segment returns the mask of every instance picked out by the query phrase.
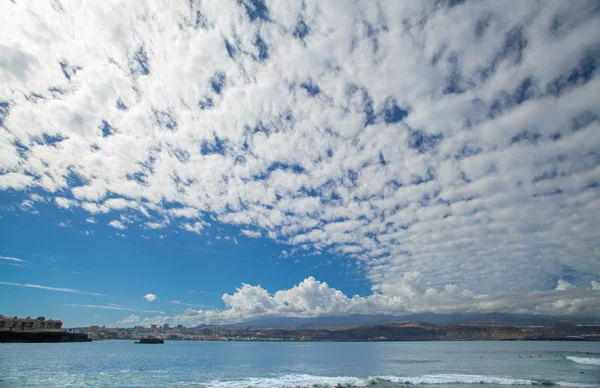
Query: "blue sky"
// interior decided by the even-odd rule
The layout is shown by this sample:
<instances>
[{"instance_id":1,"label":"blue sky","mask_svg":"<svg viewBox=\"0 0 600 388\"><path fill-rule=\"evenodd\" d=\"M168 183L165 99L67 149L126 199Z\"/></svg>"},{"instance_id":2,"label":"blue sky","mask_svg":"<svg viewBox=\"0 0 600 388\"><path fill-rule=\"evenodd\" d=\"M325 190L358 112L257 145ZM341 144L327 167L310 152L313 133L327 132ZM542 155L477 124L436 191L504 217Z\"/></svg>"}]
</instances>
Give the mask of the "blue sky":
<instances>
[{"instance_id":1,"label":"blue sky","mask_svg":"<svg viewBox=\"0 0 600 388\"><path fill-rule=\"evenodd\" d=\"M199 309L224 308L221 296L225 293L231 293L243 283L253 284L276 290L298 283L310 276L329 279L345 292L370 295L370 285L354 265L332 255L324 254L309 256L305 253L287 254L293 247L274 243L268 239L249 238L230 226L216 223L200 235L183 231L177 227L154 230L132 226L120 233L107 224L113 219L105 215L94 217L95 224L91 224L89 214L78 209L69 210L57 208L52 204L36 204L35 210L3 213L2 233L3 239L2 254L9 254L23 261L1 260L3 280L18 283L72 288L78 291L100 294L96 295L56 292L25 287L14 288L3 287L0 295L3 308L18 316L39 315L58 316L70 325L88 325L95 322L112 325L123 317L124 311L153 317L158 310L170 314L181 311L188 307ZM29 196L5 191L2 195L2 203L20 203ZM110 310L99 308L75 306L69 304L122 307L133 310ZM159 297L151 303L141 297L152 292ZM31 214L37 210L41 214Z\"/></svg>"},{"instance_id":2,"label":"blue sky","mask_svg":"<svg viewBox=\"0 0 600 388\"><path fill-rule=\"evenodd\" d=\"M600 315L600 79L598 72L600 16L597 1L521 2L507 10L503 2L345 2L234 0L221 2L175 1L163 4L132 0L123 4L25 1L0 4L0 21L7 32L0 46L0 189L0 315L43 315L63 319L68 326L98 323L109 325L226 323L267 316L298 317L357 314L407 314L417 312L507 312L561 315Z\"/></svg>"}]
</instances>

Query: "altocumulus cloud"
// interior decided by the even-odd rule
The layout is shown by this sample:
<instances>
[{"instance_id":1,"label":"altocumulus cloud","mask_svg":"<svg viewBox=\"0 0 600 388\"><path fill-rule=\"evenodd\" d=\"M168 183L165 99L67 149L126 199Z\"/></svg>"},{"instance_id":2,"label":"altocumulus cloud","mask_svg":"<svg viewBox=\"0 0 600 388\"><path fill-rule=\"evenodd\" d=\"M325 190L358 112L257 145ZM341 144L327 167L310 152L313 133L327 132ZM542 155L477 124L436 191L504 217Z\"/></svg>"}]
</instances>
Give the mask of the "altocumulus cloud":
<instances>
[{"instance_id":1,"label":"altocumulus cloud","mask_svg":"<svg viewBox=\"0 0 600 388\"><path fill-rule=\"evenodd\" d=\"M600 272L600 103L600 78L597 73L600 22L595 1L521 2L507 13L503 2L462 3L455 6L441 2L268 2L260 14L236 0L207 3L179 1L161 5L131 0L125 8L101 2L1 2L0 22L8 33L0 45L0 190L42 190L59 207L115 215L111 226L124 230L128 219L150 228L168 223L199 234L207 217L239 227L247 237L264 236L307 253L330 252L351 259L373 285L372 296L350 297L311 278L290 289L271 293L257 286L243 285L236 293L222 297L229 308L224 312L188 310L191 317L221 317L260 314L323 314L332 312L438 310L444 306L456 309L598 314L596 281ZM294 296L309 286L319 291L311 298ZM556 283L567 273L573 287Z\"/></svg>"}]
</instances>

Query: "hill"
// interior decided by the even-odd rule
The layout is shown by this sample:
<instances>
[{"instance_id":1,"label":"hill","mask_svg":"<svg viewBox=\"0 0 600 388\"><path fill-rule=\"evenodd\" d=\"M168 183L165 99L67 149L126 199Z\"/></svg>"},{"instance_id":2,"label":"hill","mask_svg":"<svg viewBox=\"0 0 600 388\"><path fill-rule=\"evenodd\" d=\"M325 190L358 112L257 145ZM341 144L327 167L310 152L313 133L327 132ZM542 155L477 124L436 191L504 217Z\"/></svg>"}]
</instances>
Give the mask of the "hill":
<instances>
[{"instance_id":1,"label":"hill","mask_svg":"<svg viewBox=\"0 0 600 388\"><path fill-rule=\"evenodd\" d=\"M567 317L536 315L493 313L463 313L447 314L424 313L397 316L389 315L359 315L333 316L309 318L292 318L270 317L253 320L228 325L224 327L296 328L308 328L319 329L323 328L336 329L355 326L402 322L421 322L439 325L458 324L499 325L528 326L552 326L560 322L566 321L577 324L600 324L600 318L594 317L583 317L577 316Z\"/></svg>"}]
</instances>

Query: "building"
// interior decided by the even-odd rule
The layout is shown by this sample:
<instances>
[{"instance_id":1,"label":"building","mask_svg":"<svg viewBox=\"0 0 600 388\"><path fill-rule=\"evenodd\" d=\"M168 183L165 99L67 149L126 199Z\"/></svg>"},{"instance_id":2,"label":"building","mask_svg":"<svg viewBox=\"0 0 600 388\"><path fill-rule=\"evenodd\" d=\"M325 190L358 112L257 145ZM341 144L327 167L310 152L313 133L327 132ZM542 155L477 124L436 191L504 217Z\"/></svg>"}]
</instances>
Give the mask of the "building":
<instances>
[{"instance_id":1,"label":"building","mask_svg":"<svg viewBox=\"0 0 600 388\"><path fill-rule=\"evenodd\" d=\"M35 320L30 317L24 318L13 317L11 318L0 315L0 331L16 331L21 332L28 331L35 332L58 331L62 329L63 322L58 320L47 320L43 317L39 317Z\"/></svg>"},{"instance_id":2,"label":"building","mask_svg":"<svg viewBox=\"0 0 600 388\"><path fill-rule=\"evenodd\" d=\"M96 325L93 325L89 327L88 333L98 333L100 329L100 326Z\"/></svg>"},{"instance_id":3,"label":"building","mask_svg":"<svg viewBox=\"0 0 600 388\"><path fill-rule=\"evenodd\" d=\"M167 323L163 324L163 330L168 330L169 328L169 324L165 324Z\"/></svg>"},{"instance_id":4,"label":"building","mask_svg":"<svg viewBox=\"0 0 600 388\"><path fill-rule=\"evenodd\" d=\"M157 325L156 324L152 324L151 327L152 330L155 331L157 330Z\"/></svg>"}]
</instances>

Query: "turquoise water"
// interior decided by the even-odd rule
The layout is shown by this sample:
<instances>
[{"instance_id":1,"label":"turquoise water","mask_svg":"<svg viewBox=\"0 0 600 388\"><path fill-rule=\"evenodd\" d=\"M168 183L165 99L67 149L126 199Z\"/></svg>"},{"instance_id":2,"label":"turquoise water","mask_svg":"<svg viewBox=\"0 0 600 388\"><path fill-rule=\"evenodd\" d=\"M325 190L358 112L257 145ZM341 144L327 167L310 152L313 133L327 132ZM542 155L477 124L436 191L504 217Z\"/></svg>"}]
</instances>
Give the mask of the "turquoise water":
<instances>
[{"instance_id":1,"label":"turquoise water","mask_svg":"<svg viewBox=\"0 0 600 388\"><path fill-rule=\"evenodd\" d=\"M456 386L502 386L544 384L600 387L600 343L580 342L398 342L376 343L286 343L166 341L164 345L137 345L130 341L101 341L89 343L26 344L0 344L0 387L293 387L375 386L384 387L402 386L408 383L423 386L451 387Z\"/></svg>"}]
</instances>

